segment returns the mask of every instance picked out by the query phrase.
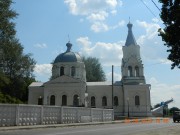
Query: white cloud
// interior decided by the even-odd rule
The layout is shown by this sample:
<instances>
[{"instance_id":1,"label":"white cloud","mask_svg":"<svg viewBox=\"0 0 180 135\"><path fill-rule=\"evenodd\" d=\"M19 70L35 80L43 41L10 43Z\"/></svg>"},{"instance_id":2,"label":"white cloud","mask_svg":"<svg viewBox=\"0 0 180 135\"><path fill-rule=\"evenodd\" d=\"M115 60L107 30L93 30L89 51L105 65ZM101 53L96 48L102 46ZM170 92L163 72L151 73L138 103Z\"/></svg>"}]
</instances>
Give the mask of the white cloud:
<instances>
[{"instance_id":1,"label":"white cloud","mask_svg":"<svg viewBox=\"0 0 180 135\"><path fill-rule=\"evenodd\" d=\"M90 56L99 58L100 61L103 66L120 65L120 64L122 57L122 43L108 43L100 42L92 43L89 39L88 37L81 37L77 39L78 46L79 44L81 49L80 52L80 54L86 56ZM119 63L116 62L119 61Z\"/></svg>"},{"instance_id":2,"label":"white cloud","mask_svg":"<svg viewBox=\"0 0 180 135\"><path fill-rule=\"evenodd\" d=\"M83 16L91 23L90 29L95 32L105 32L113 28L118 28L116 27L112 26L114 27L107 26L109 25L105 23L106 19L111 15L116 15L117 11L117 5L122 6L122 1L120 0L64 0L64 2L69 8L70 13L74 15L78 15ZM82 17L80 21L81 22L83 22L84 20L82 21Z\"/></svg>"},{"instance_id":3,"label":"white cloud","mask_svg":"<svg viewBox=\"0 0 180 135\"><path fill-rule=\"evenodd\" d=\"M110 30L109 29L108 25L104 24L106 23L100 22L95 22L95 23L91 25L91 30L97 33L98 32L102 32Z\"/></svg>"},{"instance_id":4,"label":"white cloud","mask_svg":"<svg viewBox=\"0 0 180 135\"><path fill-rule=\"evenodd\" d=\"M88 15L94 13L96 13L102 11L111 10L115 9L118 3L118 1L116 0L64 0L64 3L68 5L70 13L71 13L75 15Z\"/></svg>"},{"instance_id":5,"label":"white cloud","mask_svg":"<svg viewBox=\"0 0 180 135\"><path fill-rule=\"evenodd\" d=\"M140 21L138 20L136 21L138 25L142 30L142 27L145 31L145 34L141 35L137 40L137 42L141 47L142 54L141 52L141 54L143 59L145 59L145 61L151 60L155 62L153 63L162 62L162 59L166 59L167 57L166 47L162 47L164 46L162 40L160 36L158 36L158 30L160 27L160 25L156 23L149 23L144 21Z\"/></svg>"},{"instance_id":6,"label":"white cloud","mask_svg":"<svg viewBox=\"0 0 180 135\"><path fill-rule=\"evenodd\" d=\"M34 45L34 47L44 49L42 48L47 48L47 45L45 43L39 44L41 43L38 43Z\"/></svg>"},{"instance_id":7,"label":"white cloud","mask_svg":"<svg viewBox=\"0 0 180 135\"><path fill-rule=\"evenodd\" d=\"M180 93L179 88L180 90L180 85L170 85L162 83L161 83L155 78L153 77L149 79L149 83L151 84L151 99L152 105L154 105L163 101L169 100L169 99L173 98L174 100L174 102L169 104L170 107L176 106L176 107L180 108L180 102L179 97Z\"/></svg>"},{"instance_id":8,"label":"white cloud","mask_svg":"<svg viewBox=\"0 0 180 135\"><path fill-rule=\"evenodd\" d=\"M108 16L108 13L104 11L101 11L97 13L93 13L88 16L87 19L91 21L101 21L105 20Z\"/></svg>"},{"instance_id":9,"label":"white cloud","mask_svg":"<svg viewBox=\"0 0 180 135\"><path fill-rule=\"evenodd\" d=\"M42 80L42 78L45 78L46 79L51 77L51 74L52 64L36 64L35 69L34 67L34 71L37 81L38 79ZM42 81L46 81L48 80L44 80Z\"/></svg>"}]
</instances>

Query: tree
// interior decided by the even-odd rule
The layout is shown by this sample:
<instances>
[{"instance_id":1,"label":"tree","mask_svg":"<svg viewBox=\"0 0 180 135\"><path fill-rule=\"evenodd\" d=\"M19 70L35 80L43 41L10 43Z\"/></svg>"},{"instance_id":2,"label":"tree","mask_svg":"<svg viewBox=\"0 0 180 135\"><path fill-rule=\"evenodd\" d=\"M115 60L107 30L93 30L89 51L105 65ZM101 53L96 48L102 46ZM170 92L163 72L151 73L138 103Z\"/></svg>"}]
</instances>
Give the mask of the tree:
<instances>
[{"instance_id":1,"label":"tree","mask_svg":"<svg viewBox=\"0 0 180 135\"><path fill-rule=\"evenodd\" d=\"M15 97L21 100L26 101L28 97L24 97L25 95L27 96L27 88L30 82L29 80L33 81L34 80L33 73L32 75L35 64L35 59L31 58L31 54L24 54L23 52L23 48L19 41L16 37L15 22L14 24L13 19L18 15L15 11L11 9L12 0L0 0L0 74L2 75L0 78L0 83L1 85L3 83L2 87L0 84L0 91L13 97Z\"/></svg>"},{"instance_id":2,"label":"tree","mask_svg":"<svg viewBox=\"0 0 180 135\"><path fill-rule=\"evenodd\" d=\"M159 35L163 38L161 39L165 42L165 46L169 47L167 48L169 49L166 51L170 53L168 57L168 59L172 61L171 69L175 69L173 68L176 67L180 68L180 37L179 39L180 31L180 1L178 0L159 0L160 3L162 3L161 13L160 16L165 25L165 27L163 30L159 29Z\"/></svg>"},{"instance_id":3,"label":"tree","mask_svg":"<svg viewBox=\"0 0 180 135\"><path fill-rule=\"evenodd\" d=\"M97 58L89 57L87 58L83 57L83 61L85 65L86 71L86 77L88 82L99 81L105 81L106 79L105 74L100 63L99 64L99 60Z\"/></svg>"}]
</instances>

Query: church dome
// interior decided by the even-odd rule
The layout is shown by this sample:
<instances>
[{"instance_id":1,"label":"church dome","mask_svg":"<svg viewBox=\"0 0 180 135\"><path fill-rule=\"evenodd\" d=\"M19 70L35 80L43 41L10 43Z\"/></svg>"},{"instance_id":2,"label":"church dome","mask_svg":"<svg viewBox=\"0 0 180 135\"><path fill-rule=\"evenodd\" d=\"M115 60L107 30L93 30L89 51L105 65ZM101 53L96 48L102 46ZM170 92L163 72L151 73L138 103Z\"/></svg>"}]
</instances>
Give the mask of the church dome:
<instances>
[{"instance_id":1,"label":"church dome","mask_svg":"<svg viewBox=\"0 0 180 135\"><path fill-rule=\"evenodd\" d=\"M63 62L82 62L82 60L79 54L74 52L71 52L71 50L72 44L69 42L66 44L67 48L66 52L63 53L58 55L55 59L54 63Z\"/></svg>"}]
</instances>

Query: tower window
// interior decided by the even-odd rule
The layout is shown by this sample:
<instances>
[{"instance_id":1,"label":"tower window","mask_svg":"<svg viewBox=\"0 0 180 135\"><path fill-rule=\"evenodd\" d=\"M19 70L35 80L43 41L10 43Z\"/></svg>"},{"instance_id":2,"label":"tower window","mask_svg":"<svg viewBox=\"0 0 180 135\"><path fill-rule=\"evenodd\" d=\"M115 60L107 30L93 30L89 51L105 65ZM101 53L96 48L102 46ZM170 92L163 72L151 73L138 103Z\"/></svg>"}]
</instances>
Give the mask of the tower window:
<instances>
[{"instance_id":1,"label":"tower window","mask_svg":"<svg viewBox=\"0 0 180 135\"><path fill-rule=\"evenodd\" d=\"M133 76L132 71L132 67L130 66L128 66L128 76L132 77Z\"/></svg>"},{"instance_id":2,"label":"tower window","mask_svg":"<svg viewBox=\"0 0 180 135\"><path fill-rule=\"evenodd\" d=\"M136 95L135 98L135 105L138 105L136 106L140 105L140 99L138 95Z\"/></svg>"},{"instance_id":3,"label":"tower window","mask_svg":"<svg viewBox=\"0 0 180 135\"><path fill-rule=\"evenodd\" d=\"M95 103L95 97L93 95L91 98L91 107L95 107L96 106Z\"/></svg>"},{"instance_id":4,"label":"tower window","mask_svg":"<svg viewBox=\"0 0 180 135\"><path fill-rule=\"evenodd\" d=\"M114 98L114 106L118 106L118 97L116 95Z\"/></svg>"},{"instance_id":5,"label":"tower window","mask_svg":"<svg viewBox=\"0 0 180 135\"><path fill-rule=\"evenodd\" d=\"M75 76L75 67L73 67L75 66L71 67L71 76Z\"/></svg>"},{"instance_id":6,"label":"tower window","mask_svg":"<svg viewBox=\"0 0 180 135\"><path fill-rule=\"evenodd\" d=\"M138 77L139 75L139 67L137 65L135 68L135 76Z\"/></svg>"},{"instance_id":7,"label":"tower window","mask_svg":"<svg viewBox=\"0 0 180 135\"><path fill-rule=\"evenodd\" d=\"M50 105L55 105L55 96L53 95L51 95L50 100Z\"/></svg>"},{"instance_id":8,"label":"tower window","mask_svg":"<svg viewBox=\"0 0 180 135\"><path fill-rule=\"evenodd\" d=\"M102 101L102 106L107 106L107 100L106 96L103 96Z\"/></svg>"},{"instance_id":9,"label":"tower window","mask_svg":"<svg viewBox=\"0 0 180 135\"><path fill-rule=\"evenodd\" d=\"M66 106L67 104L67 97L68 96L64 95L62 97L62 106Z\"/></svg>"},{"instance_id":10,"label":"tower window","mask_svg":"<svg viewBox=\"0 0 180 135\"><path fill-rule=\"evenodd\" d=\"M60 76L64 75L64 67L62 67L64 66L60 67Z\"/></svg>"}]
</instances>

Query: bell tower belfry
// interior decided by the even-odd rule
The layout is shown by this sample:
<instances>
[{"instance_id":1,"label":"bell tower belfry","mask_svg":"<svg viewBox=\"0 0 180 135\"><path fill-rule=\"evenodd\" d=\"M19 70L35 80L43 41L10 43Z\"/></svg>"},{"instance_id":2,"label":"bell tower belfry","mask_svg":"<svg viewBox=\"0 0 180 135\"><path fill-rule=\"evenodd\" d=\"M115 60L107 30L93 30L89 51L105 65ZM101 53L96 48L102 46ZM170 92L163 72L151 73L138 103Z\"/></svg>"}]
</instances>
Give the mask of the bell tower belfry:
<instances>
[{"instance_id":1,"label":"bell tower belfry","mask_svg":"<svg viewBox=\"0 0 180 135\"><path fill-rule=\"evenodd\" d=\"M146 84L143 70L143 66L142 61L140 55L140 46L137 44L133 34L132 29L133 24L131 24L130 21L127 25L128 29L128 33L126 41L125 46L123 46L123 55L121 68L122 76L122 82L125 84Z\"/></svg>"}]
</instances>

